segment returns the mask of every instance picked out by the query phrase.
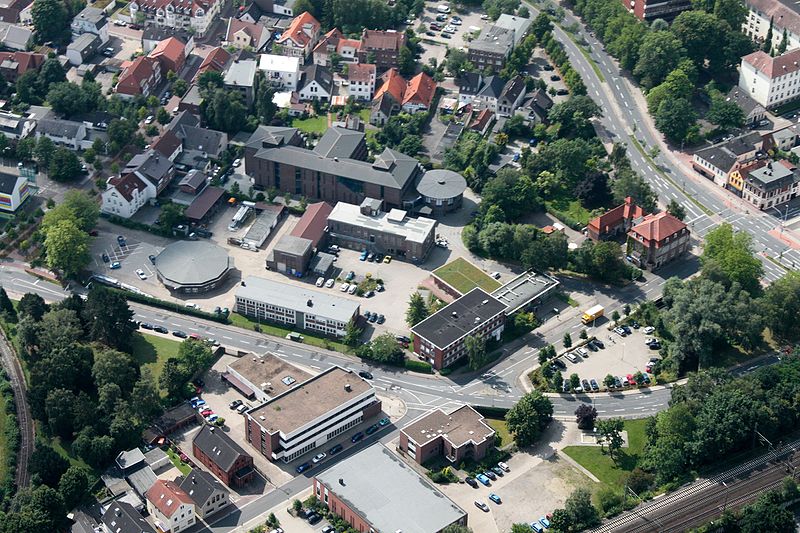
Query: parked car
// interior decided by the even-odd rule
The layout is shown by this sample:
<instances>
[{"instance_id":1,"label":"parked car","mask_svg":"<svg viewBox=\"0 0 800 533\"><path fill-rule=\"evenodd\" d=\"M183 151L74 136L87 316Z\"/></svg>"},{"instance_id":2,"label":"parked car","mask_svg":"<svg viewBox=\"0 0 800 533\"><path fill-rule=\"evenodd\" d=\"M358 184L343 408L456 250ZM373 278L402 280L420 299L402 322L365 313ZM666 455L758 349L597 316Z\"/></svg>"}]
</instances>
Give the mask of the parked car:
<instances>
[{"instance_id":1,"label":"parked car","mask_svg":"<svg viewBox=\"0 0 800 533\"><path fill-rule=\"evenodd\" d=\"M491 480L496 480L497 478L497 477L494 473L489 470L487 470L482 473Z\"/></svg>"},{"instance_id":2,"label":"parked car","mask_svg":"<svg viewBox=\"0 0 800 533\"><path fill-rule=\"evenodd\" d=\"M376 313L372 313L372 314L368 319L370 323L374 323L376 322L378 318L378 314Z\"/></svg>"},{"instance_id":3,"label":"parked car","mask_svg":"<svg viewBox=\"0 0 800 533\"><path fill-rule=\"evenodd\" d=\"M388 418L383 418L378 421L379 426L383 427L389 424L390 423L390 419Z\"/></svg>"},{"instance_id":4,"label":"parked car","mask_svg":"<svg viewBox=\"0 0 800 533\"><path fill-rule=\"evenodd\" d=\"M392 257L391 255L386 255L383 260L383 263L387 264L391 263Z\"/></svg>"},{"instance_id":5,"label":"parked car","mask_svg":"<svg viewBox=\"0 0 800 533\"><path fill-rule=\"evenodd\" d=\"M152 324L143 322L139 325L140 328L148 330L152 330L154 327Z\"/></svg>"},{"instance_id":6,"label":"parked car","mask_svg":"<svg viewBox=\"0 0 800 533\"><path fill-rule=\"evenodd\" d=\"M315 512L313 512L307 519L307 520L309 524L314 525L318 523L322 520L322 516L319 514Z\"/></svg>"},{"instance_id":7,"label":"parked car","mask_svg":"<svg viewBox=\"0 0 800 533\"><path fill-rule=\"evenodd\" d=\"M366 260L368 256L368 251L366 250L362 250L362 251L359 258L360 261L366 261Z\"/></svg>"},{"instance_id":8,"label":"parked car","mask_svg":"<svg viewBox=\"0 0 800 533\"><path fill-rule=\"evenodd\" d=\"M110 260L109 256L105 253L102 253L101 256L102 261L106 263L108 263Z\"/></svg>"},{"instance_id":9,"label":"parked car","mask_svg":"<svg viewBox=\"0 0 800 533\"><path fill-rule=\"evenodd\" d=\"M239 167L241 163L241 159L238 158L234 160L232 164L233 167Z\"/></svg>"},{"instance_id":10,"label":"parked car","mask_svg":"<svg viewBox=\"0 0 800 533\"><path fill-rule=\"evenodd\" d=\"M498 466L506 472L510 472L510 467L504 462L500 462L499 461Z\"/></svg>"},{"instance_id":11,"label":"parked car","mask_svg":"<svg viewBox=\"0 0 800 533\"><path fill-rule=\"evenodd\" d=\"M312 468L312 466L309 462L305 462L297 467L296 470L297 473L300 474Z\"/></svg>"},{"instance_id":12,"label":"parked car","mask_svg":"<svg viewBox=\"0 0 800 533\"><path fill-rule=\"evenodd\" d=\"M442 32L440 35L440 37L446 39L450 39L451 37L451 35L450 34L446 32Z\"/></svg>"},{"instance_id":13,"label":"parked car","mask_svg":"<svg viewBox=\"0 0 800 533\"><path fill-rule=\"evenodd\" d=\"M656 329L652 326L645 326L647 327L643 328L643 332L648 335L653 333L655 330Z\"/></svg>"},{"instance_id":14,"label":"parked car","mask_svg":"<svg viewBox=\"0 0 800 533\"><path fill-rule=\"evenodd\" d=\"M554 69L554 67L553 66L549 64L545 64L542 68L546 71L553 71Z\"/></svg>"},{"instance_id":15,"label":"parked car","mask_svg":"<svg viewBox=\"0 0 800 533\"><path fill-rule=\"evenodd\" d=\"M329 278L325 283L325 287L327 288L331 288L333 287L335 283L335 279L333 278Z\"/></svg>"},{"instance_id":16,"label":"parked car","mask_svg":"<svg viewBox=\"0 0 800 533\"><path fill-rule=\"evenodd\" d=\"M184 332L180 330L176 330L172 332L172 335L179 338L184 338L184 339L188 337L188 335Z\"/></svg>"},{"instance_id":17,"label":"parked car","mask_svg":"<svg viewBox=\"0 0 800 533\"><path fill-rule=\"evenodd\" d=\"M489 508L488 505L483 502L476 500L474 503L476 507L480 509L485 512L489 512Z\"/></svg>"},{"instance_id":18,"label":"parked car","mask_svg":"<svg viewBox=\"0 0 800 533\"><path fill-rule=\"evenodd\" d=\"M568 93L570 92L566 89L562 88L556 90L556 95L562 96L570 94Z\"/></svg>"},{"instance_id":19,"label":"parked car","mask_svg":"<svg viewBox=\"0 0 800 533\"><path fill-rule=\"evenodd\" d=\"M352 443L356 443L363 439L364 437L364 433L362 432L358 432L351 437L351 441Z\"/></svg>"},{"instance_id":20,"label":"parked car","mask_svg":"<svg viewBox=\"0 0 800 533\"><path fill-rule=\"evenodd\" d=\"M366 433L367 435L371 435L375 433L379 428L380 427L378 424L374 424L372 425L366 429Z\"/></svg>"},{"instance_id":21,"label":"parked car","mask_svg":"<svg viewBox=\"0 0 800 533\"><path fill-rule=\"evenodd\" d=\"M591 389L596 392L597 391L601 390L600 389L599 385L595 379L591 379L590 381Z\"/></svg>"},{"instance_id":22,"label":"parked car","mask_svg":"<svg viewBox=\"0 0 800 533\"><path fill-rule=\"evenodd\" d=\"M248 409L249 407L245 404L241 404L236 410L236 412L240 414L244 414Z\"/></svg>"},{"instance_id":23,"label":"parked car","mask_svg":"<svg viewBox=\"0 0 800 533\"><path fill-rule=\"evenodd\" d=\"M552 365L563 370L567 368L565 363L559 358L552 360Z\"/></svg>"},{"instance_id":24,"label":"parked car","mask_svg":"<svg viewBox=\"0 0 800 533\"><path fill-rule=\"evenodd\" d=\"M152 329L155 331L163 334L167 334L170 332L169 331L166 327L158 325L157 325Z\"/></svg>"},{"instance_id":25,"label":"parked car","mask_svg":"<svg viewBox=\"0 0 800 533\"><path fill-rule=\"evenodd\" d=\"M614 387L617 388L622 388L622 383L621 379L617 376L618 377L614 377Z\"/></svg>"},{"instance_id":26,"label":"parked car","mask_svg":"<svg viewBox=\"0 0 800 533\"><path fill-rule=\"evenodd\" d=\"M377 318L377 323L379 324L383 324L385 321L385 317L383 314L379 314Z\"/></svg>"},{"instance_id":27,"label":"parked car","mask_svg":"<svg viewBox=\"0 0 800 533\"><path fill-rule=\"evenodd\" d=\"M315 284L318 287L323 287L323 286L325 282L325 278L323 277L318 277Z\"/></svg>"},{"instance_id":28,"label":"parked car","mask_svg":"<svg viewBox=\"0 0 800 533\"><path fill-rule=\"evenodd\" d=\"M538 523L540 522L532 522L531 524L530 522L530 526L536 533L540 533L545 529Z\"/></svg>"},{"instance_id":29,"label":"parked car","mask_svg":"<svg viewBox=\"0 0 800 533\"><path fill-rule=\"evenodd\" d=\"M560 76L554 74L550 76L550 80L553 81L559 81L561 80Z\"/></svg>"},{"instance_id":30,"label":"parked car","mask_svg":"<svg viewBox=\"0 0 800 533\"><path fill-rule=\"evenodd\" d=\"M156 258L154 255L149 255L148 258L152 264L155 264Z\"/></svg>"},{"instance_id":31,"label":"parked car","mask_svg":"<svg viewBox=\"0 0 800 533\"><path fill-rule=\"evenodd\" d=\"M346 292L351 295L355 294L356 293L358 289L358 285L357 284L353 284L349 286L347 291Z\"/></svg>"},{"instance_id":32,"label":"parked car","mask_svg":"<svg viewBox=\"0 0 800 533\"><path fill-rule=\"evenodd\" d=\"M583 391L587 391L591 390L591 386L588 380L586 379L582 379L581 382L582 387Z\"/></svg>"},{"instance_id":33,"label":"parked car","mask_svg":"<svg viewBox=\"0 0 800 533\"><path fill-rule=\"evenodd\" d=\"M208 423L212 423L212 424L218 420L219 418L220 417L216 414L214 414L212 413L205 418Z\"/></svg>"},{"instance_id":34,"label":"parked car","mask_svg":"<svg viewBox=\"0 0 800 533\"><path fill-rule=\"evenodd\" d=\"M340 291L342 292L346 292L349 290L350 286L350 284L345 282L340 287Z\"/></svg>"},{"instance_id":35,"label":"parked car","mask_svg":"<svg viewBox=\"0 0 800 533\"><path fill-rule=\"evenodd\" d=\"M317 464L327 457L327 455L323 452L319 452L321 453L316 454L312 459L313 464Z\"/></svg>"},{"instance_id":36,"label":"parked car","mask_svg":"<svg viewBox=\"0 0 800 533\"><path fill-rule=\"evenodd\" d=\"M154 116L152 115L150 115L146 117L145 122L146 125L152 124L154 120Z\"/></svg>"},{"instance_id":37,"label":"parked car","mask_svg":"<svg viewBox=\"0 0 800 533\"><path fill-rule=\"evenodd\" d=\"M478 488L478 483L474 478L470 477L466 477L465 480L465 482L469 485L474 488Z\"/></svg>"},{"instance_id":38,"label":"parked car","mask_svg":"<svg viewBox=\"0 0 800 533\"><path fill-rule=\"evenodd\" d=\"M596 346L601 349L604 349L605 347L604 342L599 339L596 338L592 340L592 344Z\"/></svg>"},{"instance_id":39,"label":"parked car","mask_svg":"<svg viewBox=\"0 0 800 533\"><path fill-rule=\"evenodd\" d=\"M233 401L229 403L229 409L235 409L244 403L242 401L238 399Z\"/></svg>"},{"instance_id":40,"label":"parked car","mask_svg":"<svg viewBox=\"0 0 800 533\"><path fill-rule=\"evenodd\" d=\"M124 246L126 242L124 237L122 235L118 235L120 236L117 236L117 241L119 245Z\"/></svg>"},{"instance_id":41,"label":"parked car","mask_svg":"<svg viewBox=\"0 0 800 533\"><path fill-rule=\"evenodd\" d=\"M482 474L477 474L476 478L479 482L486 486L490 486L490 480L486 475Z\"/></svg>"},{"instance_id":42,"label":"parked car","mask_svg":"<svg viewBox=\"0 0 800 533\"><path fill-rule=\"evenodd\" d=\"M115 262L111 262L109 266L110 269L120 269L121 267L121 263L118 261L113 261Z\"/></svg>"},{"instance_id":43,"label":"parked car","mask_svg":"<svg viewBox=\"0 0 800 533\"><path fill-rule=\"evenodd\" d=\"M331 455L334 455L342 451L343 447L341 444L338 444L330 448L328 453Z\"/></svg>"},{"instance_id":44,"label":"parked car","mask_svg":"<svg viewBox=\"0 0 800 533\"><path fill-rule=\"evenodd\" d=\"M501 504L502 502L501 498L497 494L493 493L490 493L488 497L491 500L497 504Z\"/></svg>"},{"instance_id":45,"label":"parked car","mask_svg":"<svg viewBox=\"0 0 800 533\"><path fill-rule=\"evenodd\" d=\"M142 269L136 269L135 273L136 273L138 277L142 280L146 280L147 279L147 275L145 273Z\"/></svg>"},{"instance_id":46,"label":"parked car","mask_svg":"<svg viewBox=\"0 0 800 533\"><path fill-rule=\"evenodd\" d=\"M490 470L498 476L503 477L504 475L504 471L499 466L495 466L490 468Z\"/></svg>"},{"instance_id":47,"label":"parked car","mask_svg":"<svg viewBox=\"0 0 800 533\"><path fill-rule=\"evenodd\" d=\"M583 347L579 347L576 351L583 357L585 358L589 356L589 355L588 351L584 348Z\"/></svg>"},{"instance_id":48,"label":"parked car","mask_svg":"<svg viewBox=\"0 0 800 533\"><path fill-rule=\"evenodd\" d=\"M345 278L345 281L349 282L352 281L355 277L355 272L351 270L351 272L350 270Z\"/></svg>"},{"instance_id":49,"label":"parked car","mask_svg":"<svg viewBox=\"0 0 800 533\"><path fill-rule=\"evenodd\" d=\"M543 527L547 529L549 528L551 524L547 517L544 516L539 519L539 522Z\"/></svg>"}]
</instances>

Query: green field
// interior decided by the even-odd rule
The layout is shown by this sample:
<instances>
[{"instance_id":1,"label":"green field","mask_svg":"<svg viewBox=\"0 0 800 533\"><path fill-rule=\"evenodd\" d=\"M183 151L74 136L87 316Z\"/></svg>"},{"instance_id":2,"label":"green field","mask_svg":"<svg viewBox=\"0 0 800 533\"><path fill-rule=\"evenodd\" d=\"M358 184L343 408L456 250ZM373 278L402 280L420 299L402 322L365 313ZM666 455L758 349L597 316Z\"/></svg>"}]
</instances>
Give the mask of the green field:
<instances>
[{"instance_id":1,"label":"green field","mask_svg":"<svg viewBox=\"0 0 800 533\"><path fill-rule=\"evenodd\" d=\"M479 287L487 292L492 292L502 285L467 260L462 258L458 258L453 261L433 271L433 273L461 293L465 294L474 288Z\"/></svg>"},{"instance_id":2,"label":"green field","mask_svg":"<svg viewBox=\"0 0 800 533\"><path fill-rule=\"evenodd\" d=\"M548 200L546 206L549 212L557 218L568 225L573 221L583 226L587 225L589 221L592 217L592 213L581 205L580 200L564 198Z\"/></svg>"},{"instance_id":3,"label":"green field","mask_svg":"<svg viewBox=\"0 0 800 533\"><path fill-rule=\"evenodd\" d=\"M191 472L192 468L188 464L183 462L177 454L170 448L166 448L165 452L168 456L176 468L180 471L182 475L186 476Z\"/></svg>"},{"instance_id":4,"label":"green field","mask_svg":"<svg viewBox=\"0 0 800 533\"><path fill-rule=\"evenodd\" d=\"M292 127L298 128L305 133L314 133L323 134L328 128L328 118L326 114L305 119L294 119L292 122Z\"/></svg>"},{"instance_id":5,"label":"green field","mask_svg":"<svg viewBox=\"0 0 800 533\"><path fill-rule=\"evenodd\" d=\"M486 418L485 420L497 433L500 437L501 441L499 446L502 447L513 442L513 437L509 431L507 425L506 421L502 419L498 419Z\"/></svg>"},{"instance_id":6,"label":"green field","mask_svg":"<svg viewBox=\"0 0 800 533\"><path fill-rule=\"evenodd\" d=\"M180 343L172 340L148 334L135 333L133 339L133 358L144 368L149 368L153 376L157 384L166 360L177 355Z\"/></svg>"},{"instance_id":7,"label":"green field","mask_svg":"<svg viewBox=\"0 0 800 533\"><path fill-rule=\"evenodd\" d=\"M629 448L622 448L617 466L608 455L602 452L600 446L570 446L563 449L565 453L593 474L604 483L613 487L622 487L626 477L637 465L644 448L646 441L645 428L647 423L645 419L626 420L624 424L625 429L628 433Z\"/></svg>"}]
</instances>

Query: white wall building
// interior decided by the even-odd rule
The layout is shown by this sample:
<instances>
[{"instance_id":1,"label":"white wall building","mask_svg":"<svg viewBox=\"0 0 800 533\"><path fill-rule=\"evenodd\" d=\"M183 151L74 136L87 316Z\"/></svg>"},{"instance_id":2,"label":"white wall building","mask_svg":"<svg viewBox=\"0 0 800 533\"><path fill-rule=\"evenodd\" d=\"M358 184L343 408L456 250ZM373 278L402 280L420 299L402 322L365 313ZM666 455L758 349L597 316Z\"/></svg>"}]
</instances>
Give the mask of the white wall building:
<instances>
[{"instance_id":1,"label":"white wall building","mask_svg":"<svg viewBox=\"0 0 800 533\"><path fill-rule=\"evenodd\" d=\"M259 64L258 68L263 71L268 82L276 87L286 91L296 91L300 76L300 61L299 57L291 57L279 55L267 54L262 54L259 60Z\"/></svg>"},{"instance_id":2,"label":"white wall building","mask_svg":"<svg viewBox=\"0 0 800 533\"><path fill-rule=\"evenodd\" d=\"M110 177L107 181L107 188L102 194L101 212L122 217L127 219L134 215L140 208L157 195L155 186L146 180L141 179L133 173Z\"/></svg>"},{"instance_id":3,"label":"white wall building","mask_svg":"<svg viewBox=\"0 0 800 533\"><path fill-rule=\"evenodd\" d=\"M147 508L158 530L167 533L178 533L187 529L196 523L195 504L185 491L172 481L159 480L146 492Z\"/></svg>"},{"instance_id":4,"label":"white wall building","mask_svg":"<svg viewBox=\"0 0 800 533\"><path fill-rule=\"evenodd\" d=\"M762 44L768 35L771 19L773 28L772 37L772 46L778 48L783 38L784 28L787 34L787 52L800 47L800 13L797 4L788 1L784 2L779 0L745 0L745 4L749 11L745 20L742 25L742 32Z\"/></svg>"},{"instance_id":5,"label":"white wall building","mask_svg":"<svg viewBox=\"0 0 800 533\"><path fill-rule=\"evenodd\" d=\"M216 0L135 0L130 3L130 15L132 20L137 20L137 16L140 12L144 14L146 20L155 22L158 26L164 26L179 29L187 30L191 29L196 37L203 37L211 24L218 18L221 2Z\"/></svg>"},{"instance_id":6,"label":"white wall building","mask_svg":"<svg viewBox=\"0 0 800 533\"><path fill-rule=\"evenodd\" d=\"M800 96L800 48L776 57L771 57L767 52L757 51L742 58L740 68L739 87L746 91L751 98L766 108L770 109L796 99Z\"/></svg>"}]
</instances>

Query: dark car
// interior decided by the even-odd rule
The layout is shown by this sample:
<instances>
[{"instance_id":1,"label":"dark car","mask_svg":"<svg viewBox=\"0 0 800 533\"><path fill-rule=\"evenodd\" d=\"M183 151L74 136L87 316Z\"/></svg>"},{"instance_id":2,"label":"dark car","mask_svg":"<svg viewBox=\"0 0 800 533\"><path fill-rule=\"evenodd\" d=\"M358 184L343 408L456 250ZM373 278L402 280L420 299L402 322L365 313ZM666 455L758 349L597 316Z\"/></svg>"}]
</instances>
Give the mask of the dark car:
<instances>
[{"instance_id":1,"label":"dark car","mask_svg":"<svg viewBox=\"0 0 800 533\"><path fill-rule=\"evenodd\" d=\"M152 324L144 322L142 322L139 327L143 329L149 330L153 330L154 328L154 326Z\"/></svg>"},{"instance_id":2,"label":"dark car","mask_svg":"<svg viewBox=\"0 0 800 533\"><path fill-rule=\"evenodd\" d=\"M307 519L309 524L314 525L316 524L322 520L322 516L320 514L313 512Z\"/></svg>"},{"instance_id":3,"label":"dark car","mask_svg":"<svg viewBox=\"0 0 800 533\"><path fill-rule=\"evenodd\" d=\"M635 329L639 329L640 328L640 324L636 321L634 320L630 322L631 326L632 327Z\"/></svg>"},{"instance_id":4,"label":"dark car","mask_svg":"<svg viewBox=\"0 0 800 533\"><path fill-rule=\"evenodd\" d=\"M378 314L374 313L368 318L368 319L370 323L373 323L377 322L378 318Z\"/></svg>"},{"instance_id":5,"label":"dark car","mask_svg":"<svg viewBox=\"0 0 800 533\"><path fill-rule=\"evenodd\" d=\"M374 294L375 294L373 290L369 290L363 295L367 298L370 298L374 296Z\"/></svg>"},{"instance_id":6,"label":"dark car","mask_svg":"<svg viewBox=\"0 0 800 533\"><path fill-rule=\"evenodd\" d=\"M165 334L169 333L169 330L163 326L157 325L153 327L153 330L160 333Z\"/></svg>"},{"instance_id":7,"label":"dark car","mask_svg":"<svg viewBox=\"0 0 800 533\"><path fill-rule=\"evenodd\" d=\"M358 371L358 375L363 378L366 379L372 380L373 379L373 375L370 372L361 370L363 371Z\"/></svg>"},{"instance_id":8,"label":"dark car","mask_svg":"<svg viewBox=\"0 0 800 533\"><path fill-rule=\"evenodd\" d=\"M599 391L600 389L600 388L596 380L595 379L591 379L590 381L591 389L594 391Z\"/></svg>"},{"instance_id":9,"label":"dark car","mask_svg":"<svg viewBox=\"0 0 800 533\"><path fill-rule=\"evenodd\" d=\"M330 448L328 453L331 455L334 455L339 452L342 451L343 447L341 444L338 444Z\"/></svg>"},{"instance_id":10,"label":"dark car","mask_svg":"<svg viewBox=\"0 0 800 533\"><path fill-rule=\"evenodd\" d=\"M594 345L602 349L606 348L605 347L604 343L599 339L597 339L595 338L592 342Z\"/></svg>"},{"instance_id":11,"label":"dark car","mask_svg":"<svg viewBox=\"0 0 800 533\"><path fill-rule=\"evenodd\" d=\"M581 380L583 391L587 391L591 390L591 387L589 381L586 379Z\"/></svg>"},{"instance_id":12,"label":"dark car","mask_svg":"<svg viewBox=\"0 0 800 533\"><path fill-rule=\"evenodd\" d=\"M234 409L241 405L242 405L243 402L242 401L237 399L229 403L229 409Z\"/></svg>"},{"instance_id":13,"label":"dark car","mask_svg":"<svg viewBox=\"0 0 800 533\"><path fill-rule=\"evenodd\" d=\"M560 76L554 74L550 76L551 81L559 81L561 80Z\"/></svg>"},{"instance_id":14,"label":"dark car","mask_svg":"<svg viewBox=\"0 0 800 533\"><path fill-rule=\"evenodd\" d=\"M364 438L364 434L362 432L358 432L351 437L351 441L352 443L356 443L360 441Z\"/></svg>"},{"instance_id":15,"label":"dark car","mask_svg":"<svg viewBox=\"0 0 800 533\"><path fill-rule=\"evenodd\" d=\"M614 387L616 388L620 388L622 387L622 383L619 377L614 377Z\"/></svg>"},{"instance_id":16,"label":"dark car","mask_svg":"<svg viewBox=\"0 0 800 533\"><path fill-rule=\"evenodd\" d=\"M569 94L569 91L566 89L561 88L556 90L556 95L564 96Z\"/></svg>"},{"instance_id":17,"label":"dark car","mask_svg":"<svg viewBox=\"0 0 800 533\"><path fill-rule=\"evenodd\" d=\"M378 430L380 426L378 424L374 424L365 430L367 435L371 435L377 431L379 431Z\"/></svg>"},{"instance_id":18,"label":"dark car","mask_svg":"<svg viewBox=\"0 0 800 533\"><path fill-rule=\"evenodd\" d=\"M307 462L305 462L297 467L296 470L298 474L300 474L308 470L312 467L311 463Z\"/></svg>"},{"instance_id":19,"label":"dark car","mask_svg":"<svg viewBox=\"0 0 800 533\"><path fill-rule=\"evenodd\" d=\"M179 338L187 338L188 336L185 332L178 330L176 330L172 332L172 335Z\"/></svg>"},{"instance_id":20,"label":"dark car","mask_svg":"<svg viewBox=\"0 0 800 533\"><path fill-rule=\"evenodd\" d=\"M497 477L495 473L489 470L486 471L482 474L487 477L491 480L495 480L498 478Z\"/></svg>"},{"instance_id":21,"label":"dark car","mask_svg":"<svg viewBox=\"0 0 800 533\"><path fill-rule=\"evenodd\" d=\"M148 257L152 264L155 264L156 258L154 255L149 255Z\"/></svg>"},{"instance_id":22,"label":"dark car","mask_svg":"<svg viewBox=\"0 0 800 533\"><path fill-rule=\"evenodd\" d=\"M552 361L552 365L563 370L567 368L565 363L560 359L553 359Z\"/></svg>"},{"instance_id":23,"label":"dark car","mask_svg":"<svg viewBox=\"0 0 800 533\"><path fill-rule=\"evenodd\" d=\"M547 64L543 66L543 70L548 71L553 71L554 69L553 65Z\"/></svg>"},{"instance_id":24,"label":"dark car","mask_svg":"<svg viewBox=\"0 0 800 533\"><path fill-rule=\"evenodd\" d=\"M596 352L598 351L598 347L592 342L590 342L585 345L591 350L591 351Z\"/></svg>"},{"instance_id":25,"label":"dark car","mask_svg":"<svg viewBox=\"0 0 800 533\"><path fill-rule=\"evenodd\" d=\"M379 324L383 324L385 321L385 317L383 314L379 314L377 319L377 323Z\"/></svg>"},{"instance_id":26,"label":"dark car","mask_svg":"<svg viewBox=\"0 0 800 533\"><path fill-rule=\"evenodd\" d=\"M500 467L496 466L494 467L492 467L491 470L493 472L498 476L502 477L504 476L504 472Z\"/></svg>"},{"instance_id":27,"label":"dark car","mask_svg":"<svg viewBox=\"0 0 800 533\"><path fill-rule=\"evenodd\" d=\"M440 35L441 38L447 39L451 39L451 38L450 34L443 32Z\"/></svg>"},{"instance_id":28,"label":"dark car","mask_svg":"<svg viewBox=\"0 0 800 533\"><path fill-rule=\"evenodd\" d=\"M410 343L411 341L412 340L408 337L403 335L396 335L395 337L398 342L406 343Z\"/></svg>"},{"instance_id":29,"label":"dark car","mask_svg":"<svg viewBox=\"0 0 800 533\"><path fill-rule=\"evenodd\" d=\"M431 37L437 36L435 35L437 34L433 31L432 31L429 30L424 33L428 36Z\"/></svg>"},{"instance_id":30,"label":"dark car","mask_svg":"<svg viewBox=\"0 0 800 533\"><path fill-rule=\"evenodd\" d=\"M626 325L622 325L624 326L620 326L625 332L628 335L632 334L632 331L630 327Z\"/></svg>"},{"instance_id":31,"label":"dark car","mask_svg":"<svg viewBox=\"0 0 800 533\"><path fill-rule=\"evenodd\" d=\"M117 240L120 245L124 245L125 243L125 239L122 235L118 235L120 236L117 236Z\"/></svg>"},{"instance_id":32,"label":"dark car","mask_svg":"<svg viewBox=\"0 0 800 533\"><path fill-rule=\"evenodd\" d=\"M470 477L466 477L465 480L465 482L469 485L474 488L478 488L478 483L474 478Z\"/></svg>"},{"instance_id":33,"label":"dark car","mask_svg":"<svg viewBox=\"0 0 800 533\"><path fill-rule=\"evenodd\" d=\"M104 252L101 256L103 262L108 263L110 260L109 256L105 253Z\"/></svg>"}]
</instances>

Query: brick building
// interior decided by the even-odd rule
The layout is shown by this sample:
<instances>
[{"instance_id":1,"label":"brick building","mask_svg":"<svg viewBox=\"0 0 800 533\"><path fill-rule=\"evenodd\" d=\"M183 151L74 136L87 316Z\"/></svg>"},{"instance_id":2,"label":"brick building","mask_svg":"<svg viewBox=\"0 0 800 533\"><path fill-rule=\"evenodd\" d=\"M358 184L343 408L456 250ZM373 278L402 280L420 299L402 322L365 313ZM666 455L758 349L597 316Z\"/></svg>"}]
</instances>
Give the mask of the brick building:
<instances>
[{"instance_id":1,"label":"brick building","mask_svg":"<svg viewBox=\"0 0 800 533\"><path fill-rule=\"evenodd\" d=\"M648 215L639 223L633 226L628 233L627 252L633 263L643 269L654 270L666 263L678 257L690 248L690 232L686 224L677 218L666 212Z\"/></svg>"},{"instance_id":2,"label":"brick building","mask_svg":"<svg viewBox=\"0 0 800 533\"><path fill-rule=\"evenodd\" d=\"M620 235L624 235L632 226L634 220L643 217L645 213L639 206L635 205L632 197L626 197L623 204L612 209L602 215L591 220L587 226L588 237L595 242L607 239L612 239Z\"/></svg>"},{"instance_id":3,"label":"brick building","mask_svg":"<svg viewBox=\"0 0 800 533\"><path fill-rule=\"evenodd\" d=\"M442 457L456 465L466 459L480 461L494 445L496 432L484 421L484 417L467 404L449 413L437 408L416 418L401 430L398 448L421 465L435 458Z\"/></svg>"},{"instance_id":4,"label":"brick building","mask_svg":"<svg viewBox=\"0 0 800 533\"><path fill-rule=\"evenodd\" d=\"M248 483L254 479L255 473L253 466L253 458L248 454L226 434L220 430L205 424L193 441L193 454L197 460L203 464L227 486L240 487Z\"/></svg>"},{"instance_id":5,"label":"brick building","mask_svg":"<svg viewBox=\"0 0 800 533\"><path fill-rule=\"evenodd\" d=\"M359 63L375 64L379 72L390 68L397 68L400 51L405 44L406 37L404 32L399 32L395 30L371 30L363 29L360 41L360 45L356 54Z\"/></svg>"}]
</instances>

